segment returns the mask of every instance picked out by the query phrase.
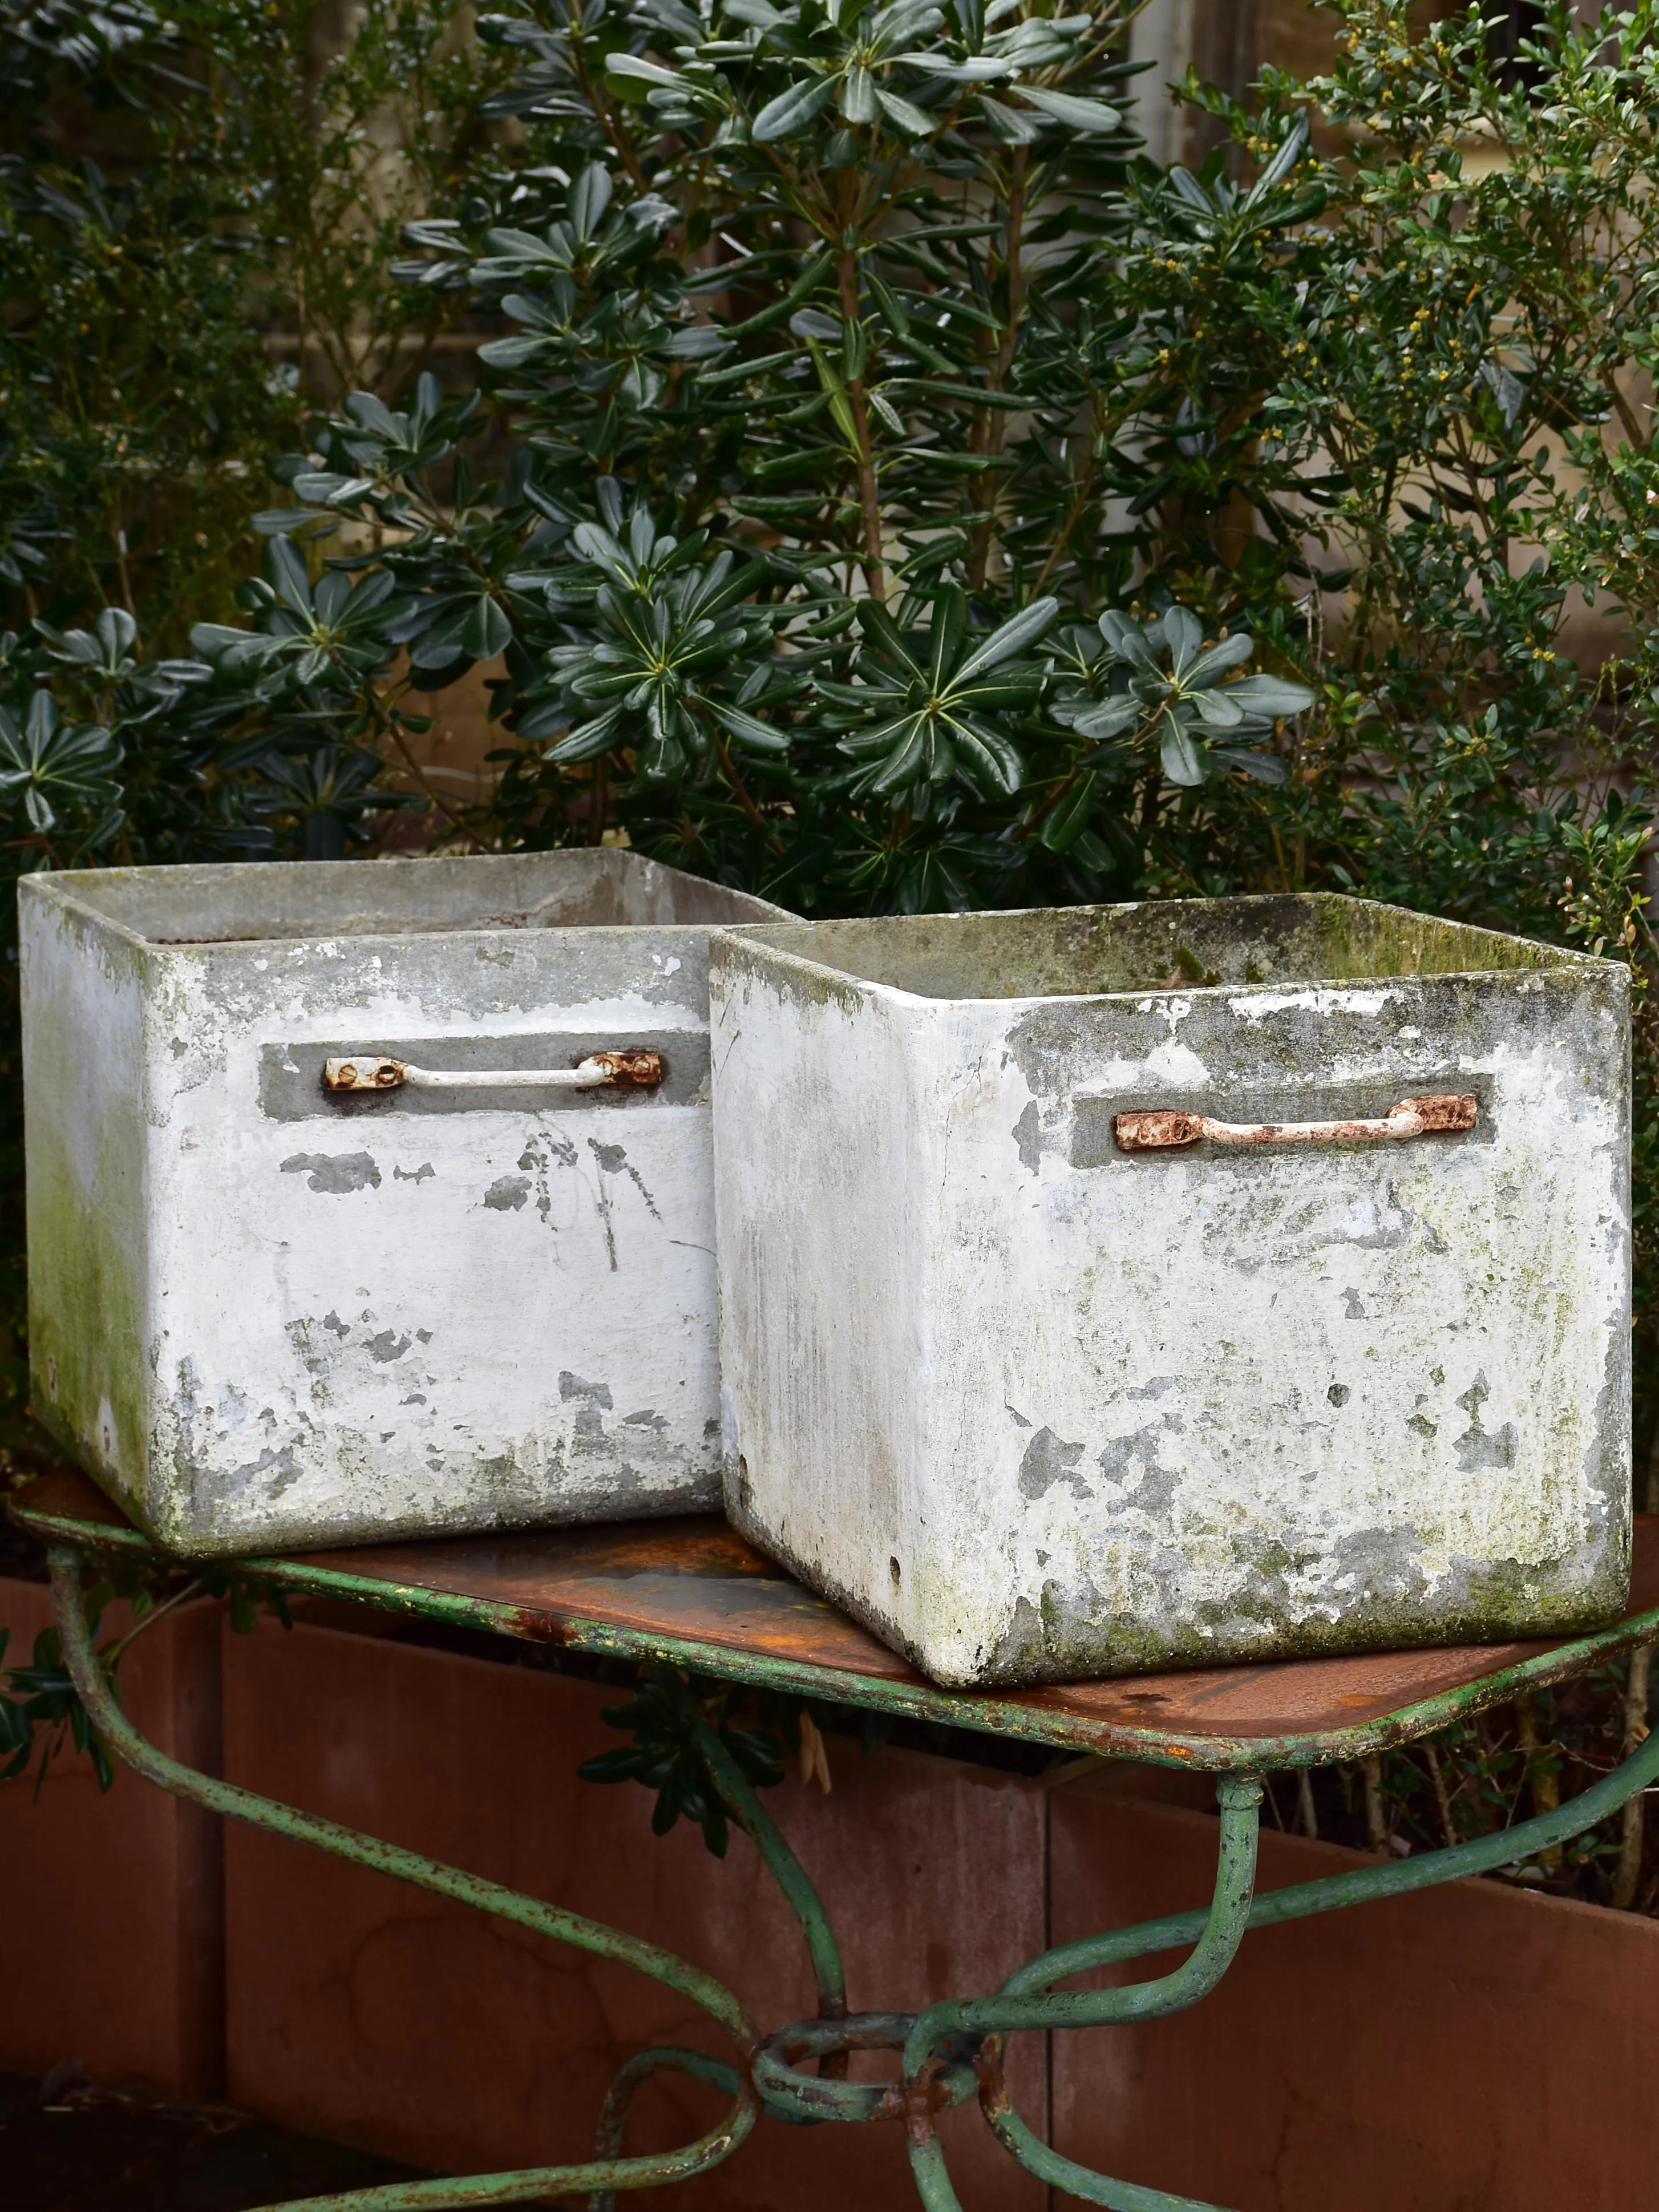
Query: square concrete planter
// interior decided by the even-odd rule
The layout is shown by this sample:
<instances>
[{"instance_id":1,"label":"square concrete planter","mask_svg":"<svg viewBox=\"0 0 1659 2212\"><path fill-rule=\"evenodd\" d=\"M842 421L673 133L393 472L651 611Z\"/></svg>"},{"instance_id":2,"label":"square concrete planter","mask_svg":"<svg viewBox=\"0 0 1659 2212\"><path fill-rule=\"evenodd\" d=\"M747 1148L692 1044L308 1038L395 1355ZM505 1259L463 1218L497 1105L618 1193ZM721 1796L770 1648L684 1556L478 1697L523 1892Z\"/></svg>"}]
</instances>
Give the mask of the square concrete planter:
<instances>
[{"instance_id":1,"label":"square concrete planter","mask_svg":"<svg viewBox=\"0 0 1659 2212\"><path fill-rule=\"evenodd\" d=\"M497 857L93 872L26 878L21 896L33 1406L38 1415L155 1539L185 1553L212 1554L713 1507L720 1496L705 973L708 924L777 916L779 909L618 851ZM649 1055L651 1087L583 1087L608 1051ZM334 1060L366 1070L364 1091L325 1088ZM395 1064L410 1079L374 1087Z\"/></svg>"},{"instance_id":2,"label":"square concrete planter","mask_svg":"<svg viewBox=\"0 0 1659 2212\"><path fill-rule=\"evenodd\" d=\"M1575 1629L1614 1615L1627 1589L1630 1490L1627 973L1618 964L1357 901L1318 896L769 927L716 936L711 982L727 1509L743 1530L946 1684L999 1683Z\"/></svg>"}]
</instances>

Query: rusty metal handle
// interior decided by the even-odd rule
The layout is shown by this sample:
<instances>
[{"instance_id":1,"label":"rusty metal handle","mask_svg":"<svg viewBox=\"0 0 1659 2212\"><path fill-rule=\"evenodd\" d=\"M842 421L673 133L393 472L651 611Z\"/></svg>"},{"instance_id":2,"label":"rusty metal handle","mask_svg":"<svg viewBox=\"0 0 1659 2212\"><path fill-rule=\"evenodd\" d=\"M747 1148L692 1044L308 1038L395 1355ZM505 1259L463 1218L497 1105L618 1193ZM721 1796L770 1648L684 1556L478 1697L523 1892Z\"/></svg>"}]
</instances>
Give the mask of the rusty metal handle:
<instances>
[{"instance_id":1,"label":"rusty metal handle","mask_svg":"<svg viewBox=\"0 0 1659 2212\"><path fill-rule=\"evenodd\" d=\"M1114 1116L1114 1135L1120 1148L1129 1152L1188 1148L1206 1139L1228 1147L1390 1141L1470 1130L1477 1124L1477 1100L1472 1093L1412 1097L1395 1104L1382 1118L1287 1123L1235 1124L1192 1112L1163 1109L1124 1112Z\"/></svg>"},{"instance_id":2,"label":"rusty metal handle","mask_svg":"<svg viewBox=\"0 0 1659 2212\"><path fill-rule=\"evenodd\" d=\"M328 1059L325 1064L323 1086L331 1093L382 1091L404 1086L429 1090L565 1089L578 1090L654 1088L663 1080L662 1056L653 1051L605 1051L587 1056L572 1069L431 1070L389 1057L366 1055Z\"/></svg>"}]
</instances>

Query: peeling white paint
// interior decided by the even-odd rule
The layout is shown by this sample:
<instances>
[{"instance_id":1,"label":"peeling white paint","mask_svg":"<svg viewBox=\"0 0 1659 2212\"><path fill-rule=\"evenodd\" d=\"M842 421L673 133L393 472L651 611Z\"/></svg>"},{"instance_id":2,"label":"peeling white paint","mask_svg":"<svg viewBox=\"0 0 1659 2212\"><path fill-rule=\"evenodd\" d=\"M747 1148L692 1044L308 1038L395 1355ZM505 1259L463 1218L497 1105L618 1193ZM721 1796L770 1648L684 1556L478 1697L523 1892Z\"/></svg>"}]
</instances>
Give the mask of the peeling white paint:
<instances>
[{"instance_id":1,"label":"peeling white paint","mask_svg":"<svg viewBox=\"0 0 1659 2212\"><path fill-rule=\"evenodd\" d=\"M1400 994L1393 989L1336 990L1328 988L1288 993L1255 990L1229 999L1230 1011L1243 1019L1259 1022L1284 1012L1309 1009L1322 1013L1346 1012L1364 1018L1376 1016L1400 1001Z\"/></svg>"},{"instance_id":2,"label":"peeling white paint","mask_svg":"<svg viewBox=\"0 0 1659 2212\"><path fill-rule=\"evenodd\" d=\"M1207 1088L1212 1080L1208 1066L1197 1053L1184 1044L1174 1042L1156 1046L1139 1060L1117 1060L1086 1085L1079 1085L1076 1096L1091 1098L1117 1097L1126 1088L1139 1081L1174 1088L1188 1085L1201 1089Z\"/></svg>"}]
</instances>

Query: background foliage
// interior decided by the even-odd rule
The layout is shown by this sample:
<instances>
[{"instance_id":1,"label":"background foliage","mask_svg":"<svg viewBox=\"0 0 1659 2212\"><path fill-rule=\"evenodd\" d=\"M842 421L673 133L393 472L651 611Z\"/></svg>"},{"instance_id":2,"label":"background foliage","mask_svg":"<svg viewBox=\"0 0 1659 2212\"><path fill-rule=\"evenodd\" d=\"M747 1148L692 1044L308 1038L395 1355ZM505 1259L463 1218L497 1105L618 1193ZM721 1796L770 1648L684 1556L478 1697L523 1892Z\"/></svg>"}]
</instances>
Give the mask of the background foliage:
<instances>
[{"instance_id":1,"label":"background foliage","mask_svg":"<svg viewBox=\"0 0 1659 2212\"><path fill-rule=\"evenodd\" d=\"M339 854L410 839L489 847L620 840L812 914L1336 886L1626 958L1638 978L1638 1483L1656 1504L1656 1028L1645 864L1659 675L1659 476L1650 398L1659 337L1654 9L1580 23L1562 0L1500 67L1478 10L1430 24L1382 0L1336 0L1336 66L1305 86L1268 70L1249 109L1189 84L1224 142L1198 174L1140 160L1118 0L526 0L476 21L447 0L368 0L347 19L313 0L189 0L162 15L137 0L0 0L0 790L9 866ZM1521 1793L1559 1789L1562 1759L1607 1762L1646 1706L1610 1686L1563 1753L1550 1711L1468 1752L1472 1807L1509 1759ZM416 766L434 698L483 679L498 738L494 798L461 808ZM8 1029L3 1158L12 1406L22 1404L15 1048ZM1366 1832L1453 1817L1423 1765L1367 1778ZM1582 1878L1629 1903L1629 1850Z\"/></svg>"}]
</instances>

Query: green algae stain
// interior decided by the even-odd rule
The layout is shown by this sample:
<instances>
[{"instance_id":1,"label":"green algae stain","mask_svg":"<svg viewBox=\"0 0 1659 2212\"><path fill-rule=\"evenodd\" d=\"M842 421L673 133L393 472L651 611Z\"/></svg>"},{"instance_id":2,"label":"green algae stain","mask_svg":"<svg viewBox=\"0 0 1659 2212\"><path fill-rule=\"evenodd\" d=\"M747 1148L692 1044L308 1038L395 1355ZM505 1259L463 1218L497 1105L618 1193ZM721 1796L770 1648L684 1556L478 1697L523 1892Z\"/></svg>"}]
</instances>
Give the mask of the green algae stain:
<instances>
[{"instance_id":1,"label":"green algae stain","mask_svg":"<svg viewBox=\"0 0 1659 2212\"><path fill-rule=\"evenodd\" d=\"M100 1145L94 1186L83 1189L60 1141L37 1134L30 1146L28 1188L29 1303L33 1410L44 1426L118 1495L140 1521L146 1517L145 1475L148 1449L142 1277L130 1228L123 1234L124 1189L138 1186L137 1165L106 1133Z\"/></svg>"}]
</instances>

